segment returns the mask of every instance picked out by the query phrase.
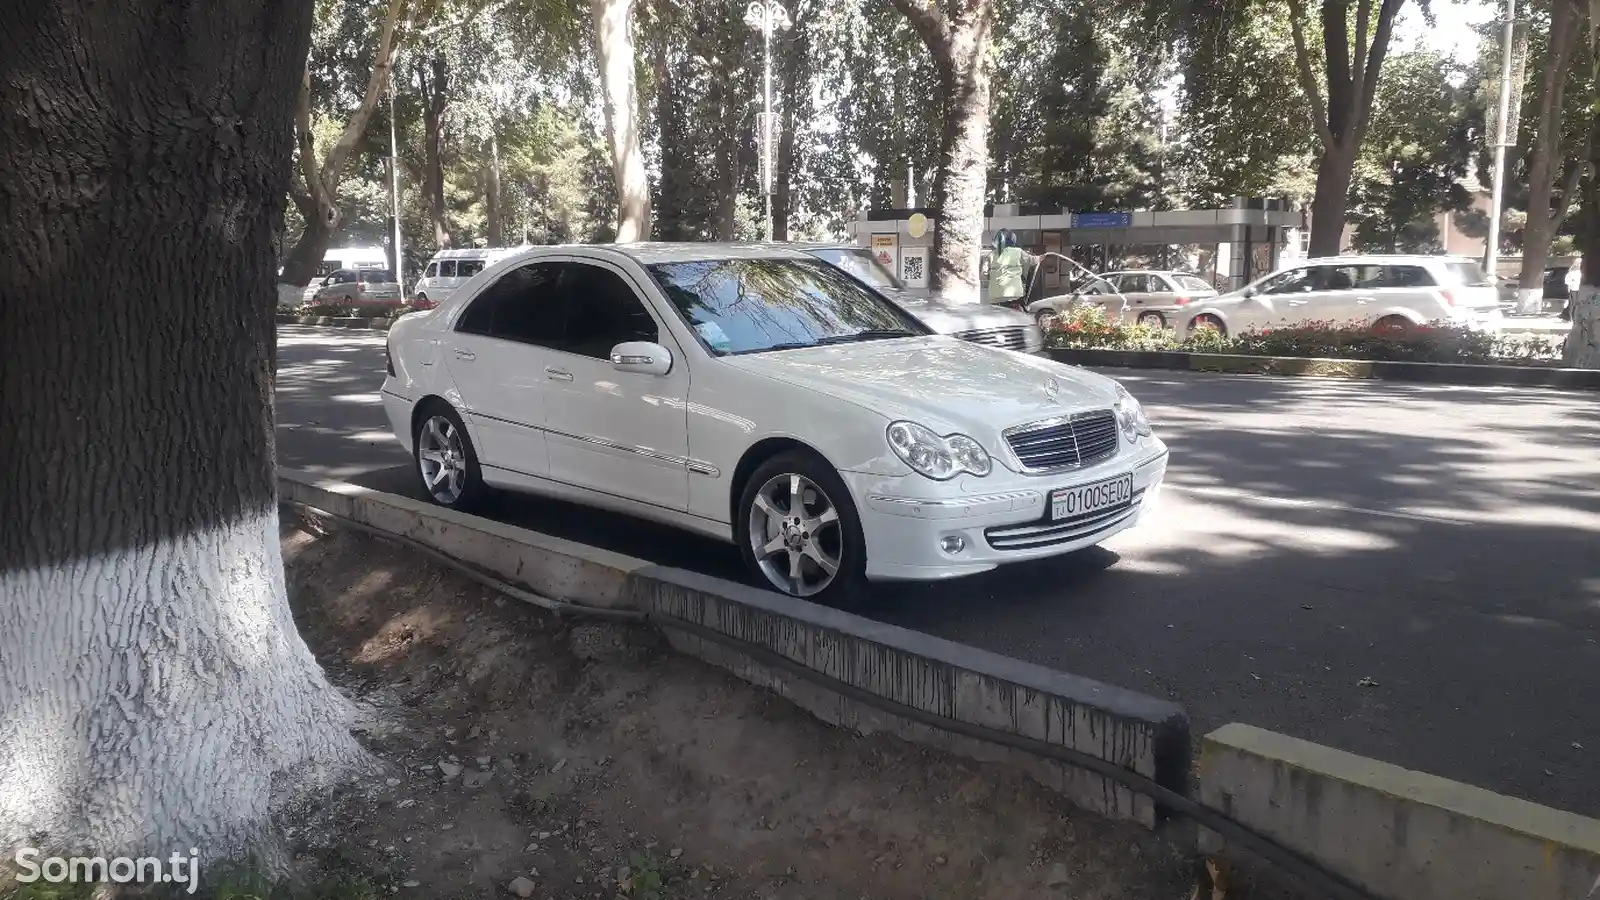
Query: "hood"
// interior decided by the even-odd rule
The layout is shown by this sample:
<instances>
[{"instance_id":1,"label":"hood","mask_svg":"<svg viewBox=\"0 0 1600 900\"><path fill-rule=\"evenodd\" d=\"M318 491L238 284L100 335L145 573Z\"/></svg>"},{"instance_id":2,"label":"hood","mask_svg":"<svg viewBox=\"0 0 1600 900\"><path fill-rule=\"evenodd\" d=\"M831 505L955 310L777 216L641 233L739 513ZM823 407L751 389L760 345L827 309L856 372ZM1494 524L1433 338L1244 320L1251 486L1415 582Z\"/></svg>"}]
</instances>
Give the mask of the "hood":
<instances>
[{"instance_id":1,"label":"hood","mask_svg":"<svg viewBox=\"0 0 1600 900\"><path fill-rule=\"evenodd\" d=\"M993 451L1004 428L1064 414L1113 405L1116 383L1107 377L1042 358L942 336L929 336L722 357L726 365L847 401L874 411L890 420L909 419L943 433L961 432L978 439Z\"/></svg>"}]
</instances>

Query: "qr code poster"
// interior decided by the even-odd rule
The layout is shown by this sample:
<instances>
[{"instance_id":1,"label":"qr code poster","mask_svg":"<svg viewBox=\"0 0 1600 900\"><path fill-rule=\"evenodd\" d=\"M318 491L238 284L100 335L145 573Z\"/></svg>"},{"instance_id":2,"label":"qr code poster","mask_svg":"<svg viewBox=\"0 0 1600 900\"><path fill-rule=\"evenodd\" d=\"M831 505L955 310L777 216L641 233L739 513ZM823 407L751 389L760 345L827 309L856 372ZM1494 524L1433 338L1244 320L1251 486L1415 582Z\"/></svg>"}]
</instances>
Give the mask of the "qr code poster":
<instances>
[{"instance_id":1,"label":"qr code poster","mask_svg":"<svg viewBox=\"0 0 1600 900\"><path fill-rule=\"evenodd\" d=\"M928 270L929 248L925 247L909 248L901 249L900 256L901 267L900 271L901 279L908 288L919 289L926 288L928 283Z\"/></svg>"}]
</instances>

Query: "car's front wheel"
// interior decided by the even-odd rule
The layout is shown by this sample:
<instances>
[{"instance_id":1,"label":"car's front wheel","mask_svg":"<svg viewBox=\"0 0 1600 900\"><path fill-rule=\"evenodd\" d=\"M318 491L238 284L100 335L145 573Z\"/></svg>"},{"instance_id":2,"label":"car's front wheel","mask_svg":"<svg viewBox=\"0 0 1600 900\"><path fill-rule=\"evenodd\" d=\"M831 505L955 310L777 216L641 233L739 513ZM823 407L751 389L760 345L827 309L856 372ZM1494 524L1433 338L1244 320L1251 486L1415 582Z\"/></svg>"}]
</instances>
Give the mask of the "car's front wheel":
<instances>
[{"instance_id":1,"label":"car's front wheel","mask_svg":"<svg viewBox=\"0 0 1600 900\"><path fill-rule=\"evenodd\" d=\"M438 505L454 509L470 509L480 503L487 492L473 444L459 416L453 408L440 401L430 401L417 417L414 435L414 459L421 486L426 495Z\"/></svg>"},{"instance_id":2,"label":"car's front wheel","mask_svg":"<svg viewBox=\"0 0 1600 900\"><path fill-rule=\"evenodd\" d=\"M787 595L838 605L857 599L865 584L865 543L860 520L845 484L832 467L812 453L790 451L775 456L759 465L746 483L740 502L737 532L745 564L768 586Z\"/></svg>"}]
</instances>

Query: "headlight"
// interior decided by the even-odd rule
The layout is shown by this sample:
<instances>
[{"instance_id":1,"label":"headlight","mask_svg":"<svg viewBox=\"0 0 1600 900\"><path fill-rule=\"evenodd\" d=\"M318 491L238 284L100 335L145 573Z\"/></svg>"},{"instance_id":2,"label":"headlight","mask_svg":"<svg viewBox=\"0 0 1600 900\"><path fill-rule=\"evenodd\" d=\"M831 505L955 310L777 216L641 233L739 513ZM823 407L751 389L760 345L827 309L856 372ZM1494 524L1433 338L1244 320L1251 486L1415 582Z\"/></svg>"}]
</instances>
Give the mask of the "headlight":
<instances>
[{"instance_id":1,"label":"headlight","mask_svg":"<svg viewBox=\"0 0 1600 900\"><path fill-rule=\"evenodd\" d=\"M896 421L887 428L887 440L896 454L918 473L935 480L947 480L963 472L985 477L992 470L992 462L988 452L975 440L963 434L954 434L941 437L925 427L912 422Z\"/></svg>"},{"instance_id":2,"label":"headlight","mask_svg":"<svg viewBox=\"0 0 1600 900\"><path fill-rule=\"evenodd\" d=\"M1131 442L1143 436L1148 436L1153 433L1149 422L1139 402L1119 383L1116 389L1116 399L1115 413L1118 424L1124 436Z\"/></svg>"}]
</instances>

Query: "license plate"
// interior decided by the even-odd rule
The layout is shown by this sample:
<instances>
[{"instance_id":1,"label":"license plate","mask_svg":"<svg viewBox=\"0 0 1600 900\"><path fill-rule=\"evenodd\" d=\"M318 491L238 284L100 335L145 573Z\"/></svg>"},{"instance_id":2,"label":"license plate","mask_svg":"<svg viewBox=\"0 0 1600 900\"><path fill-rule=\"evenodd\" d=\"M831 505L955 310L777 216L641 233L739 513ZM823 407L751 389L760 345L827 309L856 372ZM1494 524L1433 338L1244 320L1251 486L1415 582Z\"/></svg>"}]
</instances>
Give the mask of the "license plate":
<instances>
[{"instance_id":1,"label":"license plate","mask_svg":"<svg viewBox=\"0 0 1600 900\"><path fill-rule=\"evenodd\" d=\"M1090 484L1055 490L1052 494L1052 519L1057 520L1079 517L1130 503L1132 498L1132 472L1117 477Z\"/></svg>"}]
</instances>

